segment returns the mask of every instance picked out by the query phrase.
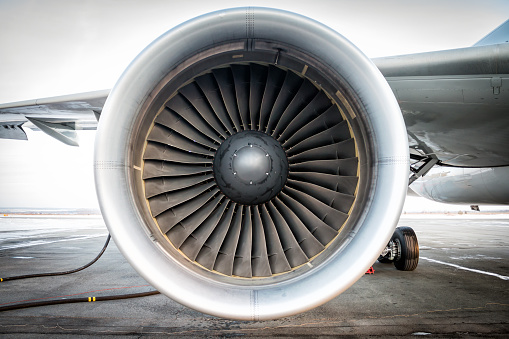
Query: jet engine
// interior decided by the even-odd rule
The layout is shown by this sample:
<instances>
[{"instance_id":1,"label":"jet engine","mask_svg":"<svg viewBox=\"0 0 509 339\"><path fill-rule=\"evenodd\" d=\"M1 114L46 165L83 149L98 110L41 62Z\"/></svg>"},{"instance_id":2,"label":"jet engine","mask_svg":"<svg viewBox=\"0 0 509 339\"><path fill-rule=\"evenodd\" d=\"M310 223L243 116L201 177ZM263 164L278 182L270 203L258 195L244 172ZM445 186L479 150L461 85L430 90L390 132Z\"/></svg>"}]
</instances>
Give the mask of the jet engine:
<instances>
[{"instance_id":1,"label":"jet engine","mask_svg":"<svg viewBox=\"0 0 509 339\"><path fill-rule=\"evenodd\" d=\"M263 320L287 316L313 308L335 297L354 283L376 260L391 237L400 215L407 189L409 166L406 131L399 107L389 86L374 64L346 39L331 29L306 17L284 11L262 8L237 8L200 16L167 32L146 48L127 68L109 95L99 123L95 149L95 176L100 205L106 223L117 246L133 267L158 290L176 301L199 311L221 317L244 320Z\"/></svg>"}]
</instances>

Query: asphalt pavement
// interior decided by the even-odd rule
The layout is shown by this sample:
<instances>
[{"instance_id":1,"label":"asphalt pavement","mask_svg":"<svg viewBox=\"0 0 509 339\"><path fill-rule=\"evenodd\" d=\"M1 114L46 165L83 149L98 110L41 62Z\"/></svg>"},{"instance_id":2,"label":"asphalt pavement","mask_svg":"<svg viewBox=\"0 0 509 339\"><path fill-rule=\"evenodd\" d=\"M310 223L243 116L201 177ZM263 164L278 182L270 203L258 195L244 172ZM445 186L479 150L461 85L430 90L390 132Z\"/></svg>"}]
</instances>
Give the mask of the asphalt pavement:
<instances>
[{"instance_id":1,"label":"asphalt pavement","mask_svg":"<svg viewBox=\"0 0 509 339\"><path fill-rule=\"evenodd\" d=\"M418 235L421 256L418 268L412 272L397 271L392 264L374 263L375 273L363 277L347 291L329 302L311 311L279 320L254 322L225 320L200 313L181 305L162 295L131 299L56 305L0 312L0 338L78 337L139 338L164 336L193 337L282 337L307 336L316 338L332 336L361 337L496 337L509 338L509 215L415 216L402 216L400 225L412 226ZM2 216L0 220L0 277L43 272L64 271L83 265L97 255L106 239L107 231L100 216ZM94 297L151 291L152 287L133 270L112 243L98 262L86 270L66 276L0 282L0 306L27 302L77 297Z\"/></svg>"}]
</instances>

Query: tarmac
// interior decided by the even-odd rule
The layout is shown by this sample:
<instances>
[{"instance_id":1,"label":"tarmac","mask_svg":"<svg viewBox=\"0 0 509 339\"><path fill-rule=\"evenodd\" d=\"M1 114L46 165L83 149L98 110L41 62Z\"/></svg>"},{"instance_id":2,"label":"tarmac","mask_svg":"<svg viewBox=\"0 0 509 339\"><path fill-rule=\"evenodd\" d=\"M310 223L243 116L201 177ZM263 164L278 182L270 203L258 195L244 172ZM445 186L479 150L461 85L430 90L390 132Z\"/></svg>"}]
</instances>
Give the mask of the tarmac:
<instances>
[{"instance_id":1,"label":"tarmac","mask_svg":"<svg viewBox=\"0 0 509 339\"><path fill-rule=\"evenodd\" d=\"M397 271L392 264L374 263L375 274L367 274L343 294L323 305L305 313L277 320L255 322L226 320L203 314L181 305L162 295L156 295L133 299L55 305L0 312L0 338L76 337L143 338L166 336L185 337L312 337L317 338L334 336L357 337L472 337L509 338L509 215L469 215L459 216L425 216L421 215L403 216L399 225L412 226L417 233L420 246L420 261L417 270L410 272ZM64 271L83 265L95 257L102 247L108 233L100 216L0 216L0 277L43 272ZM25 302L78 297L94 297L151 291L152 287L133 270L112 242L102 258L95 264L83 271L64 276L0 282L0 307Z\"/></svg>"}]
</instances>

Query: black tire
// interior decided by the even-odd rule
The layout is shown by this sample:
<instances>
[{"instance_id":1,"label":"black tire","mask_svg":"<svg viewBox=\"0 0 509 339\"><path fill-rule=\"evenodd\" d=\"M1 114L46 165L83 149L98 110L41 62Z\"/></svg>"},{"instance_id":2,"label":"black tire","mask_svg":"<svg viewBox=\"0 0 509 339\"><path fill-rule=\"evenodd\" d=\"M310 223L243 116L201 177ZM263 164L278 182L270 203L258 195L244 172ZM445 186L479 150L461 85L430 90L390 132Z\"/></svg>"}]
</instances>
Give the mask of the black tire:
<instances>
[{"instance_id":1,"label":"black tire","mask_svg":"<svg viewBox=\"0 0 509 339\"><path fill-rule=\"evenodd\" d=\"M401 249L401 253L398 257L394 262L395 267L399 270L406 271L412 271L416 269L418 264L419 258L419 247L416 234L412 228L404 226L396 228L393 237L393 241L399 241Z\"/></svg>"}]
</instances>

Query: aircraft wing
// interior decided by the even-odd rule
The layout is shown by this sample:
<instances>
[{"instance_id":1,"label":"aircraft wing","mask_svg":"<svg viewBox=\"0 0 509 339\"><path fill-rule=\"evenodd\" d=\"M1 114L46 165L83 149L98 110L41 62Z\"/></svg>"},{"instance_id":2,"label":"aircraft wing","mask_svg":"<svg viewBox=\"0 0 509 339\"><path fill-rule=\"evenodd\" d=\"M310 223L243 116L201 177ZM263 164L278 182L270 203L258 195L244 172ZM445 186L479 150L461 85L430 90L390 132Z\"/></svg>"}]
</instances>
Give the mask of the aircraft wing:
<instances>
[{"instance_id":1,"label":"aircraft wing","mask_svg":"<svg viewBox=\"0 0 509 339\"><path fill-rule=\"evenodd\" d=\"M465 167L492 167L509 165L509 135L507 131L509 127L509 63L509 44L502 44L416 54L375 59L374 62L383 74L391 87L399 103L406 125L411 153L421 157L436 156L441 164Z\"/></svg>"},{"instance_id":2,"label":"aircraft wing","mask_svg":"<svg viewBox=\"0 0 509 339\"><path fill-rule=\"evenodd\" d=\"M76 130L83 130L96 129L98 119L110 90L97 91L52 97L4 104L0 104L0 138L9 139L27 140L26 134L23 128L29 128L33 130L41 130L47 134L66 144L73 146L78 146Z\"/></svg>"}]
</instances>

